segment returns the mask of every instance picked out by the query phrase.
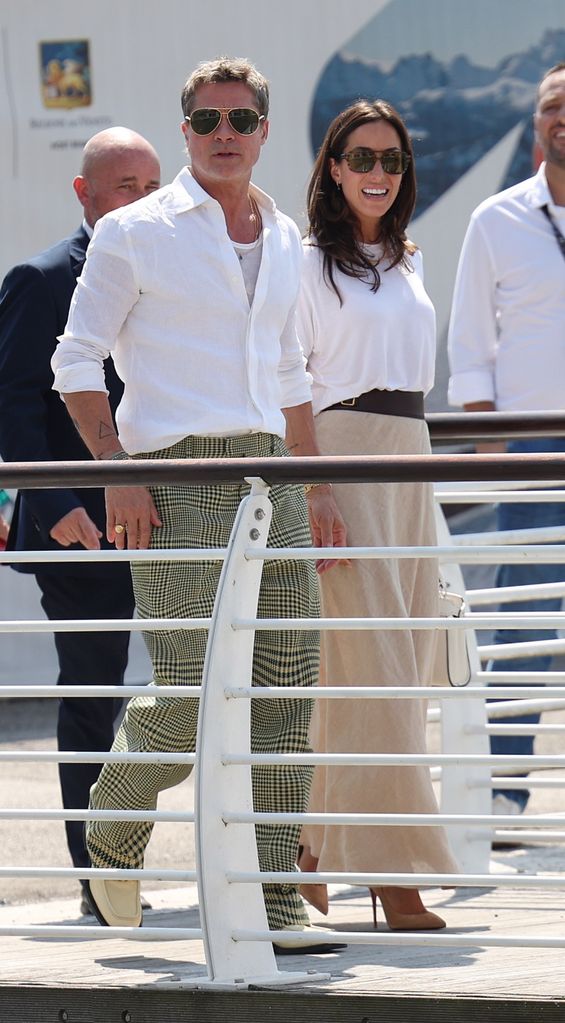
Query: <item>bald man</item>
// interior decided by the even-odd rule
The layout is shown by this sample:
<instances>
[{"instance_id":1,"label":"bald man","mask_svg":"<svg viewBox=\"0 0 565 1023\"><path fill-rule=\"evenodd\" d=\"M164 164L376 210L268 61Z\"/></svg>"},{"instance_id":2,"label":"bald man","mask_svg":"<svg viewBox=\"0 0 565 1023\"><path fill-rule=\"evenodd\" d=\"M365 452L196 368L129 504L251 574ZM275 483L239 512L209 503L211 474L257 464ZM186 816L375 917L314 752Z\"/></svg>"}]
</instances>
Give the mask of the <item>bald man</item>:
<instances>
[{"instance_id":1,"label":"bald man","mask_svg":"<svg viewBox=\"0 0 565 1023\"><path fill-rule=\"evenodd\" d=\"M120 126L97 133L85 146L80 171L72 185L85 214L77 233L8 272L0 292L0 454L5 461L80 460L92 457L76 431L61 400L52 389L51 357L64 327L76 281L81 272L95 223L106 213L131 203L160 187L160 164L154 148L141 135ZM109 546L104 538L105 511L103 490L27 490L18 494L8 541L8 549L23 550L98 549ZM41 603L48 619L132 618L134 602L128 564L55 565L48 563L17 567L22 571L35 573L41 593ZM60 684L122 684L127 662L129 634L125 633L55 633ZM113 743L115 719L122 705L119 699L60 699L57 733L59 750L107 751ZM100 764L59 765L64 808L87 808L90 788L99 774ZM67 840L74 867L89 866L82 822L66 822ZM123 387L109 358L105 375L113 414L120 400ZM81 899L82 912L89 911Z\"/></svg>"}]
</instances>

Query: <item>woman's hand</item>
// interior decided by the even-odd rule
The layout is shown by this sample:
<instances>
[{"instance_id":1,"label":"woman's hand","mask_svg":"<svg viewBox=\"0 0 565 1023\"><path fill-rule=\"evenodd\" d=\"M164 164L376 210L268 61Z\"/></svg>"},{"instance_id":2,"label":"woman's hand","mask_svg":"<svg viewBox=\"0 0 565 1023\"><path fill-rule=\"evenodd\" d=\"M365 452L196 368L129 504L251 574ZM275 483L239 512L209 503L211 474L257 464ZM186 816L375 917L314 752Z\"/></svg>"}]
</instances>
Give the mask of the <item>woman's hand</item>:
<instances>
[{"instance_id":1,"label":"woman's hand","mask_svg":"<svg viewBox=\"0 0 565 1023\"><path fill-rule=\"evenodd\" d=\"M335 500L331 484L320 484L308 491L307 498L310 524L314 546L319 547L342 547L346 545L347 538L346 527ZM316 564L317 571L320 575L337 564L350 565L349 559L320 559Z\"/></svg>"}]
</instances>

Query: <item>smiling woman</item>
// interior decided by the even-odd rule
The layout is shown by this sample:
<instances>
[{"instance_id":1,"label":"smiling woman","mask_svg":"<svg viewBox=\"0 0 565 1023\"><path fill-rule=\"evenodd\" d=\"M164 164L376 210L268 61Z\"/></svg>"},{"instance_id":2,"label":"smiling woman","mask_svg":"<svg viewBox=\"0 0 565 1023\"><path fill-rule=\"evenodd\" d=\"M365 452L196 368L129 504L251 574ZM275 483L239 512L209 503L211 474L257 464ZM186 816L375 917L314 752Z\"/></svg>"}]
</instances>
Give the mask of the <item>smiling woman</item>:
<instances>
[{"instance_id":1,"label":"smiling woman","mask_svg":"<svg viewBox=\"0 0 565 1023\"><path fill-rule=\"evenodd\" d=\"M348 137L345 151L336 158L330 158L330 171L332 179L342 189L344 200L358 221L361 240L370 244L378 241L381 218L391 209L397 198L402 181L402 175L406 169L401 140L395 128L389 123L380 120L361 125L352 131Z\"/></svg>"},{"instance_id":2,"label":"smiling woman","mask_svg":"<svg viewBox=\"0 0 565 1023\"><path fill-rule=\"evenodd\" d=\"M331 455L416 454L430 451L422 400L434 381L435 313L423 285L421 255L404 234L415 203L415 178L411 143L401 118L388 103L360 101L340 114L330 126L315 165L308 194L310 224L299 307L299 332L312 379L316 434L321 453ZM408 827L385 828L333 826L304 828L299 866L306 870L339 871L450 872L456 869L442 828ZM432 560L399 562L391 560L337 566L321 575L322 613L325 617L422 617L438 614L438 570ZM352 640L339 631L322 633L321 683L331 685L421 685L430 682L434 640L432 632L362 632ZM423 701L371 701L316 701L310 738L316 752L425 752L425 706ZM436 543L432 494L429 484L371 484L337 487L336 499L347 527L349 544L362 546L432 545ZM309 808L310 812L438 812L428 769L404 766L400 768L329 767L315 771ZM446 925L440 917L425 910L417 890L390 887L371 890L375 923L378 896L391 929L436 929ZM326 888L303 886L303 895L324 912L329 911Z\"/></svg>"}]
</instances>

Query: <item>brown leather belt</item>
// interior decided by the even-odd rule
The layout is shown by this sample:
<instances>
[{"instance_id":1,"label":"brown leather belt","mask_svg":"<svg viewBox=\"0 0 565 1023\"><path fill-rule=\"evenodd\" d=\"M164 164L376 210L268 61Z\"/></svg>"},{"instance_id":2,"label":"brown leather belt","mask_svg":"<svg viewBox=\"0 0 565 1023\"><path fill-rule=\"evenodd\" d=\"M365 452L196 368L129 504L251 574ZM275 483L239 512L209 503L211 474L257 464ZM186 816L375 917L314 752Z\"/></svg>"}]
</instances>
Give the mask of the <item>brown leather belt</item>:
<instances>
[{"instance_id":1,"label":"brown leather belt","mask_svg":"<svg viewBox=\"0 0 565 1023\"><path fill-rule=\"evenodd\" d=\"M420 419L424 419L424 399L422 391L404 391L396 390L392 391L373 389L354 398L342 400L321 411L340 410L359 411Z\"/></svg>"}]
</instances>

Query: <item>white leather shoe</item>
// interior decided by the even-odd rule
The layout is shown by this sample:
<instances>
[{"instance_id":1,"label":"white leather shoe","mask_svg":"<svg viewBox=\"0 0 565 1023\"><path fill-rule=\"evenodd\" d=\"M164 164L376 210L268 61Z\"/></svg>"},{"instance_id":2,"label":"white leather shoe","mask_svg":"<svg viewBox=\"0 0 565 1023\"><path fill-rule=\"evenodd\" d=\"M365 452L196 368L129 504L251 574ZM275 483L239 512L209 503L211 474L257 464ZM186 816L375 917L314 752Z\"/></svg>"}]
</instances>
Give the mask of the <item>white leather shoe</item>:
<instances>
[{"instance_id":1,"label":"white leather shoe","mask_svg":"<svg viewBox=\"0 0 565 1023\"><path fill-rule=\"evenodd\" d=\"M276 954L283 955L318 954L326 954L348 947L345 943L336 942L322 943L316 940L319 935L327 935L329 931L310 926L298 925L288 925L281 930L287 931L289 936L272 943ZM299 933L304 935L305 931L312 939L311 943L304 943L297 941L295 935Z\"/></svg>"},{"instance_id":2,"label":"white leather shoe","mask_svg":"<svg viewBox=\"0 0 565 1023\"><path fill-rule=\"evenodd\" d=\"M142 912L140 894L140 882L133 880L106 880L92 879L84 883L84 891L93 912L97 919L103 926L124 927L140 927L142 923Z\"/></svg>"}]
</instances>

